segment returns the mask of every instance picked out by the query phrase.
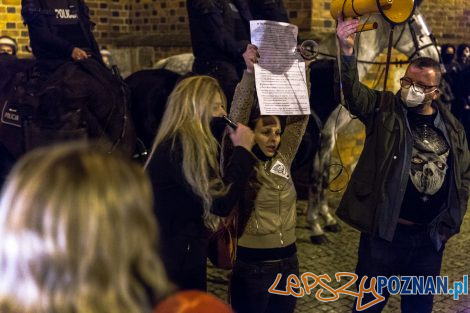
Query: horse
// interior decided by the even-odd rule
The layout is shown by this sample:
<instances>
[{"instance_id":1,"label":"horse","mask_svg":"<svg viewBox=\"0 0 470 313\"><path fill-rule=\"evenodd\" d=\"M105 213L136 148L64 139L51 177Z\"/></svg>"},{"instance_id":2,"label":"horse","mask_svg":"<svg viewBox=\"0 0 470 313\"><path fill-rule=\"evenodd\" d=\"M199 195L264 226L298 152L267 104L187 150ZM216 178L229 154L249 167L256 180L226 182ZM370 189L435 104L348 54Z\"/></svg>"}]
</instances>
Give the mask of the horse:
<instances>
[{"instance_id":1,"label":"horse","mask_svg":"<svg viewBox=\"0 0 470 313\"><path fill-rule=\"evenodd\" d=\"M141 145L143 157L145 157L147 151L151 148L154 137L163 115L167 99L174 87L176 83L185 72L181 71L179 73L163 68L153 69L138 71L125 78L125 82L129 87L131 91L131 115L134 121L139 121L136 124L136 133Z\"/></svg>"},{"instance_id":2,"label":"horse","mask_svg":"<svg viewBox=\"0 0 470 313\"><path fill-rule=\"evenodd\" d=\"M65 141L91 139L98 145L110 152L117 150L130 157L134 153L135 145L135 133L133 123L129 114L127 92L124 85L106 68L93 59L76 62L66 62L47 77L40 77L35 69L35 60L18 59L0 62L0 68L8 70L9 76L2 77L0 93L1 116L0 123L0 173L5 175L16 160L28 151L40 146L48 145Z\"/></svg>"},{"instance_id":3,"label":"horse","mask_svg":"<svg viewBox=\"0 0 470 313\"><path fill-rule=\"evenodd\" d=\"M165 58L158 61L154 64L153 69L165 69L179 74L184 75L191 71L194 61L194 55L191 53L184 53Z\"/></svg>"},{"instance_id":4,"label":"horse","mask_svg":"<svg viewBox=\"0 0 470 313\"><path fill-rule=\"evenodd\" d=\"M326 239L320 223L319 217L324 217L326 230L338 231L336 219L332 215L328 206L328 200L326 195L330 182L329 178L330 158L336 142L336 134L352 120L352 116L339 101L340 97L336 92L336 96L324 97L325 87L318 88L320 92L315 92L315 84L324 84L325 79L324 75L316 76L316 71L312 70L311 76L312 91L310 101L319 135L317 150L313 157L312 175L309 181L307 219L311 227L313 243L323 243ZM392 42L392 47L407 56L408 60L398 62L399 65L408 63L412 58L419 56L428 56L439 62L439 53L432 35L424 33L423 29L430 29L426 26L423 18L418 16L418 10L405 24L394 26ZM379 14L361 17L362 22L372 23L376 22L378 26L377 30L364 32L358 35L358 40L357 54L359 79L362 80L380 53L388 47L390 30L392 26L383 19ZM336 61L337 51L336 34L333 34L319 44L317 61L326 63L329 59L331 69ZM333 97L337 99L336 105L327 104ZM329 88L330 95L335 93ZM333 108L332 112L328 112L328 108ZM305 165L301 171L305 173ZM322 111L317 114L319 107ZM316 66L314 61L311 66Z\"/></svg>"}]
</instances>

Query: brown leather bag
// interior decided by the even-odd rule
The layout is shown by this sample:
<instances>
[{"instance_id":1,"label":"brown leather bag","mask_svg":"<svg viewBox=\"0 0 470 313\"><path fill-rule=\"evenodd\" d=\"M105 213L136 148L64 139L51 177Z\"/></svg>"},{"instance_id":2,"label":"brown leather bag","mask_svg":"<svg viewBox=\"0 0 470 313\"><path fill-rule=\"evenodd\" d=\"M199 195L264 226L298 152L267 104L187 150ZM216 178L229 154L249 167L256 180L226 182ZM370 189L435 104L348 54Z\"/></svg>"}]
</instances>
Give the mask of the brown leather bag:
<instances>
[{"instance_id":1,"label":"brown leather bag","mask_svg":"<svg viewBox=\"0 0 470 313\"><path fill-rule=\"evenodd\" d=\"M212 233L209 238L208 257L213 265L218 268L227 270L232 269L236 257L237 241L237 213L233 213L221 221L217 230Z\"/></svg>"}]
</instances>

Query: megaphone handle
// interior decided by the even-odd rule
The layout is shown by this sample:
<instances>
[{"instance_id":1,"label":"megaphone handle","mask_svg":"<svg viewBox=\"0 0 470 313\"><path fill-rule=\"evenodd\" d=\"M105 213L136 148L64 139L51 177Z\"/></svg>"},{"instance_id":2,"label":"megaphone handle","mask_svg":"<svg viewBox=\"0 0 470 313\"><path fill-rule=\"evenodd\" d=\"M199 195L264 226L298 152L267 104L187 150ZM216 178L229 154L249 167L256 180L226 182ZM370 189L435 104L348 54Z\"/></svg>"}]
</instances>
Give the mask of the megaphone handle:
<instances>
[{"instance_id":1,"label":"megaphone handle","mask_svg":"<svg viewBox=\"0 0 470 313\"><path fill-rule=\"evenodd\" d=\"M374 30L378 28L378 23L376 22L372 23L369 23L359 24L357 27L356 33L365 31Z\"/></svg>"}]
</instances>

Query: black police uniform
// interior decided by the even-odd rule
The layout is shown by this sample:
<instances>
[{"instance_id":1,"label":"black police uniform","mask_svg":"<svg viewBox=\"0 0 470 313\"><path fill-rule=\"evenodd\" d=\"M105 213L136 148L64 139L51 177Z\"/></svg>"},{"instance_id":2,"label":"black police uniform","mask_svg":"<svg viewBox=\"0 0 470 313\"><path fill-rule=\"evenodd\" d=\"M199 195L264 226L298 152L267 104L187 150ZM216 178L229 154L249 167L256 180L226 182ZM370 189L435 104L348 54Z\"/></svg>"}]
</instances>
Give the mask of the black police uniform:
<instances>
[{"instance_id":1,"label":"black police uniform","mask_svg":"<svg viewBox=\"0 0 470 313\"><path fill-rule=\"evenodd\" d=\"M71 56L72 52L75 47L80 48L91 54L93 58L102 63L102 61L98 46L92 33L92 29L94 25L90 20L89 11L83 0L22 0L22 15L25 23L28 27L31 45L34 55L38 61L38 65L42 74L50 73L63 63L72 60Z\"/></svg>"},{"instance_id":2,"label":"black police uniform","mask_svg":"<svg viewBox=\"0 0 470 313\"><path fill-rule=\"evenodd\" d=\"M288 15L282 0L250 0L250 9L255 20L268 20L282 22L289 22Z\"/></svg>"},{"instance_id":3,"label":"black police uniform","mask_svg":"<svg viewBox=\"0 0 470 313\"><path fill-rule=\"evenodd\" d=\"M195 61L193 67L193 71L199 74L204 74L213 76L219 81L229 103L233 96L235 88L241 77L244 66L242 55L250 41L249 26L249 22L252 18L250 10L245 0L187 0L187 6L192 45Z\"/></svg>"}]
</instances>

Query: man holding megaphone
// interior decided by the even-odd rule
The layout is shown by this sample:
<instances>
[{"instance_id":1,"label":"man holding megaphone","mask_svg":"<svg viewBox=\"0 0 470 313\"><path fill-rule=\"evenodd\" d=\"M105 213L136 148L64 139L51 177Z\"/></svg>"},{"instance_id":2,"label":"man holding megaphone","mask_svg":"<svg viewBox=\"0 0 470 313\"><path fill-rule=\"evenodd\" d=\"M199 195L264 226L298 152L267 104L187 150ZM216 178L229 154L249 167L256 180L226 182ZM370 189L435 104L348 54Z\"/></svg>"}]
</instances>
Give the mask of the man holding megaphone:
<instances>
[{"instance_id":1,"label":"man holding megaphone","mask_svg":"<svg viewBox=\"0 0 470 313\"><path fill-rule=\"evenodd\" d=\"M336 214L346 222L362 232L358 252L358 262L356 270L359 283L364 276L368 277L365 287L369 287L370 278L398 276L423 276L426 283L429 276L435 282L435 277L440 275L443 251L447 241L459 231L466 210L470 184L470 156L463 127L444 106L437 102L440 92L438 88L441 77L439 63L429 58L419 58L412 60L400 82L402 88L395 94L388 91L382 92L370 89L359 82L354 51L354 41L358 20L343 20L340 15L338 19L337 34L342 54L340 73L346 108L366 125L366 137L363 151ZM401 312L419 313L432 312L433 295L429 293L419 294L401 292ZM364 312L381 312L390 293L385 286L377 291L386 299L370 307ZM366 293L360 303L356 303L353 311L377 298L373 293Z\"/></svg>"}]
</instances>

